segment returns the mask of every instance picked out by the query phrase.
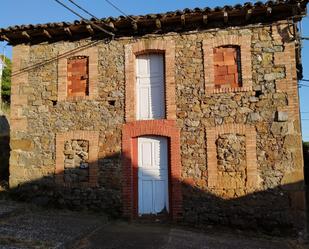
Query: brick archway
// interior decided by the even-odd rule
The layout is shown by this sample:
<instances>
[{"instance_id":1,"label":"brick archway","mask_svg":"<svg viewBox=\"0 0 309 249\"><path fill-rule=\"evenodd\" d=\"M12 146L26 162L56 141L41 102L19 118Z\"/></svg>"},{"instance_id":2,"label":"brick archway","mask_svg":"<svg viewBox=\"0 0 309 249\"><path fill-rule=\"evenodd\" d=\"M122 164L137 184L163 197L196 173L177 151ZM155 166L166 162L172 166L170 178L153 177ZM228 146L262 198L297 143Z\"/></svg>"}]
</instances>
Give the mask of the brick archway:
<instances>
[{"instance_id":1,"label":"brick archway","mask_svg":"<svg viewBox=\"0 0 309 249\"><path fill-rule=\"evenodd\" d=\"M180 177L181 177L180 141L180 130L176 126L176 122L172 120L144 120L142 121L137 121L128 123L123 126L122 133L122 153L123 175L123 206L124 216L130 218L136 217L137 213L137 195L138 197L137 188L137 151L137 138L141 136L150 135L167 137L169 140L169 177L170 209L171 216L174 221L182 217L182 198Z\"/></svg>"}]
</instances>

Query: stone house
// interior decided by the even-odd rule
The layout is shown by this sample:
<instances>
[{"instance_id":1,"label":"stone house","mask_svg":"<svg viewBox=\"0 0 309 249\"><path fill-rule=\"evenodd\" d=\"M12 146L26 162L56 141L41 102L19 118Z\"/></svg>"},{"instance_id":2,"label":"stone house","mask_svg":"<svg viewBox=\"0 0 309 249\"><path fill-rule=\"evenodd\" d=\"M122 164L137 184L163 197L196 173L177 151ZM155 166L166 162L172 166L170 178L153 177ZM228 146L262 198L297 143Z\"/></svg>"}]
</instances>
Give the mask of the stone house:
<instances>
[{"instance_id":1,"label":"stone house","mask_svg":"<svg viewBox=\"0 0 309 249\"><path fill-rule=\"evenodd\" d=\"M168 13L94 20L19 26L0 29L0 37L13 45L13 70L11 120L10 188L22 193L25 200L66 207L96 209L130 218L136 218L146 215L159 215L194 224L208 224L217 223L248 227L283 228L304 227L303 161L297 80L301 77L300 46L297 24L306 13L307 0L288 0L262 3L177 11Z\"/></svg>"}]
</instances>

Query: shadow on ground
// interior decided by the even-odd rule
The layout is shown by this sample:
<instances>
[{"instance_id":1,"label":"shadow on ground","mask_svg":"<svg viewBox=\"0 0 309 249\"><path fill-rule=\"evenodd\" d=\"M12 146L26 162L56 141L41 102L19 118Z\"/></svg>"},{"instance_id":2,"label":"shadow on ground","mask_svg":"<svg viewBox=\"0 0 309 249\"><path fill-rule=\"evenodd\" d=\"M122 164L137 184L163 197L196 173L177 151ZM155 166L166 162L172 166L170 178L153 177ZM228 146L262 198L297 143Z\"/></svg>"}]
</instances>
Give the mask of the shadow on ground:
<instances>
[{"instance_id":1,"label":"shadow on ground","mask_svg":"<svg viewBox=\"0 0 309 249\"><path fill-rule=\"evenodd\" d=\"M259 191L242 196L229 199L223 199L205 190L194 187L177 179L181 185L183 201L183 210L181 223L196 227L206 227L209 225L219 225L232 227L240 229L263 231L268 234L275 235L297 235L298 232L303 230L305 225L305 215L304 192L300 190L304 189L304 182L298 182L281 186L263 191ZM114 218L118 218L122 216L122 194L120 186L113 179L111 184L102 183L96 187L78 187L76 184L71 187L63 186L60 184L55 184L54 177L63 177L63 175L54 176L50 175L38 180L27 182L2 193L1 197L35 204L47 208L67 209L78 211L88 210L106 214ZM115 154L107 159L112 160L121 161L121 155ZM175 183L175 178L171 182ZM104 166L99 164L99 167Z\"/></svg>"},{"instance_id":2,"label":"shadow on ground","mask_svg":"<svg viewBox=\"0 0 309 249\"><path fill-rule=\"evenodd\" d=\"M169 189L173 189L173 184L181 184L183 203L181 224L202 229L212 226L220 226L255 231L261 231L267 234L276 235L292 235L297 236L299 231L303 231L305 224L304 182L302 181L280 186L262 191L258 191L241 196L228 199L224 199L208 191L204 188L199 188L184 182L180 179L170 179ZM31 203L42 207L53 212L52 208L58 209L58 214L71 210L78 211L77 216L83 211L95 211L95 216L106 215L112 218L118 218L122 216L122 206L121 174L119 170L122 161L128 160L119 153L100 159L96 162L88 163L90 167L97 163L99 170L99 181L97 187L80 187L78 183L73 181L68 184L56 184L54 179L63 179L64 183L66 179L64 172L58 175L49 175L37 180L26 182L1 193L0 198ZM8 179L8 158L6 153L4 165L3 176ZM4 143L5 148L9 151L9 140L8 135ZM71 170L72 174L80 174L80 167ZM34 227L43 220L33 218ZM15 223L24 224L22 218ZM132 195L132 204L136 201ZM171 190L170 199L174 195ZM154 235L149 234L149 239ZM102 229L102 233L108 233ZM3 120L2 124L7 123Z\"/></svg>"}]
</instances>

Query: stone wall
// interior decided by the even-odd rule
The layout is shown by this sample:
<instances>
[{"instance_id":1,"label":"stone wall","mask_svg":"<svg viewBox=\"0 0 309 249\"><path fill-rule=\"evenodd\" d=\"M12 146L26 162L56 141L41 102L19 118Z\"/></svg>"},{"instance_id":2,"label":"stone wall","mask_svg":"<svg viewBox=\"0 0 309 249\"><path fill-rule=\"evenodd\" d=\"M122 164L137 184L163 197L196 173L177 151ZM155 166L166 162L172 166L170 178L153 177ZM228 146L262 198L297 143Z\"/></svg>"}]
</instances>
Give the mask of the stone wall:
<instances>
[{"instance_id":1,"label":"stone wall","mask_svg":"<svg viewBox=\"0 0 309 249\"><path fill-rule=\"evenodd\" d=\"M87 182L89 181L89 142L86 140L72 140L70 141L66 141L63 153L64 153L65 157L64 164L64 182L68 183L72 183Z\"/></svg>"},{"instance_id":2,"label":"stone wall","mask_svg":"<svg viewBox=\"0 0 309 249\"><path fill-rule=\"evenodd\" d=\"M182 183L183 220L188 223L201 224L221 223L240 226L267 227L271 230L275 227L291 227L294 223L301 227L304 213L302 181L303 181L303 168L295 58L295 42L286 39L283 32L287 27L284 23L276 25L180 34L159 35L133 39L124 38L106 43L98 41L83 40L75 42L62 41L50 44L29 45L14 46L13 55L14 71L20 74L13 79L12 102L12 131L10 169L10 185L12 189L22 184L27 189L31 189L31 182L37 185L42 182L48 186L49 195L53 203L60 203L64 206L93 208L120 213L122 204L122 175L121 150L122 127L125 122L125 45L141 40L149 41L154 40L172 41L175 45L175 80L176 124L180 130L181 178L172 180ZM59 188L53 186L56 160L56 138L57 134L73 131L98 131L98 158L97 185L90 188L76 187L70 189L65 188L66 195L59 194ZM242 68L244 87L237 89L224 88L219 91L208 91L206 87L212 82L205 82L208 73L205 61L205 41L222 40L226 37L239 37L239 44L227 44L246 47L247 62ZM63 53L81 46L85 47L85 57L90 46L97 56L97 72L96 93L89 99L59 99L59 75L64 74L58 62L69 56L61 57ZM30 191L36 199L47 194ZM218 166L215 170L208 170L212 160ZM217 134L219 138L212 143L209 137ZM78 49L78 55L83 55L83 49ZM238 129L229 130L235 123ZM27 66L30 70L18 71Z\"/></svg>"},{"instance_id":3,"label":"stone wall","mask_svg":"<svg viewBox=\"0 0 309 249\"><path fill-rule=\"evenodd\" d=\"M218 176L219 180L218 186L229 186L228 191L234 191L237 193L233 194L237 196L242 195L236 192L240 191L244 191L246 184L246 173L247 166L246 157L245 136L236 134L224 134L219 136L217 140L217 158Z\"/></svg>"}]
</instances>

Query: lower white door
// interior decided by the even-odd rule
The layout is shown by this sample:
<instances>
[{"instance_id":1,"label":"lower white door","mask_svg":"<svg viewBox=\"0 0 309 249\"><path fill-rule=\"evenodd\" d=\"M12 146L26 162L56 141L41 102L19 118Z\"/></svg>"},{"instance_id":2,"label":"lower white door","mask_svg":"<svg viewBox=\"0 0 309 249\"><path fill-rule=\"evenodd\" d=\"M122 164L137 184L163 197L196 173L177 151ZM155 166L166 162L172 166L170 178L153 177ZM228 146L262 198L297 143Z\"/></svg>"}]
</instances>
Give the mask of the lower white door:
<instances>
[{"instance_id":1,"label":"lower white door","mask_svg":"<svg viewBox=\"0 0 309 249\"><path fill-rule=\"evenodd\" d=\"M168 143L166 138L162 137L146 136L148 137L139 137L138 140L138 211L139 215L148 214L157 214L163 212L168 212L169 208L168 203L169 203L168 198Z\"/></svg>"}]
</instances>

